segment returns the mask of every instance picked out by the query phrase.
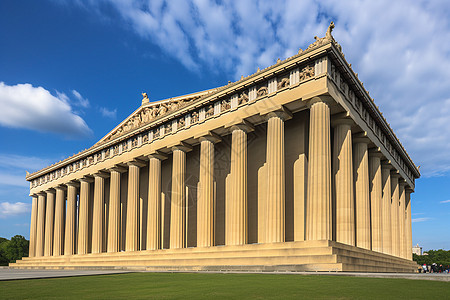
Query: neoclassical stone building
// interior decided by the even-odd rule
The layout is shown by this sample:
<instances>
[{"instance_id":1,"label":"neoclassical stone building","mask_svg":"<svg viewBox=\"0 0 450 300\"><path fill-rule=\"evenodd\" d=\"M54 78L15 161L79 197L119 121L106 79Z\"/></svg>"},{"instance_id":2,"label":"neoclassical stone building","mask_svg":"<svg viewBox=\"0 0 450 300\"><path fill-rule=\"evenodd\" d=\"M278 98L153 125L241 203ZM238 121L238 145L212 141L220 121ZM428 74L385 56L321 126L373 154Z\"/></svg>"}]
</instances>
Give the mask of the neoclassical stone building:
<instances>
[{"instance_id":1,"label":"neoclassical stone building","mask_svg":"<svg viewBox=\"0 0 450 300\"><path fill-rule=\"evenodd\" d=\"M10 265L19 268L125 267L152 270L276 270L407 272L416 271L412 259L411 220L411 195L419 171L346 60L339 45L331 35L332 23L324 38L319 38L305 50L296 55L247 77L219 88L154 102L144 92L141 106L95 145L73 156L27 176L32 202L29 257Z\"/></svg>"}]
</instances>

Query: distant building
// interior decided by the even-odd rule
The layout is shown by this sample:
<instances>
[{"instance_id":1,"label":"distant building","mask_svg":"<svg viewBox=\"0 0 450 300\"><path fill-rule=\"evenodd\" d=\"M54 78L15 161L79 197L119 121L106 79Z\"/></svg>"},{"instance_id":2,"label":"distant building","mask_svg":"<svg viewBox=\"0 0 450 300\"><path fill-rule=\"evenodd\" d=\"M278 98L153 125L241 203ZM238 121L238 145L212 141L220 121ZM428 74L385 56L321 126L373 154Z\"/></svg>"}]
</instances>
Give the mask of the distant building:
<instances>
[{"instance_id":1,"label":"distant building","mask_svg":"<svg viewBox=\"0 0 450 300\"><path fill-rule=\"evenodd\" d=\"M418 255L422 255L422 247L418 246L420 245L418 243L417 245L412 247L412 253Z\"/></svg>"}]
</instances>

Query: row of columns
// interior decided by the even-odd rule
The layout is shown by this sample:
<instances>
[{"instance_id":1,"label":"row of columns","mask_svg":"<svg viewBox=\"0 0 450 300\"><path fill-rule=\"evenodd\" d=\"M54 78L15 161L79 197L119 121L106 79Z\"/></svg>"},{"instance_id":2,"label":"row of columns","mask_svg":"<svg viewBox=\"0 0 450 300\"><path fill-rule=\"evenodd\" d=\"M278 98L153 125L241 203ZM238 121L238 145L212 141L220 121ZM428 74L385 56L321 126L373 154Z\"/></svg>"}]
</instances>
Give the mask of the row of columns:
<instances>
[{"instance_id":1,"label":"row of columns","mask_svg":"<svg viewBox=\"0 0 450 300\"><path fill-rule=\"evenodd\" d=\"M309 156L307 188L306 221L306 240L335 240L342 243L408 258L411 241L410 195L403 182L398 183L399 176L391 171L391 166L381 162L381 153L368 151L369 140L363 136L353 137L351 131L352 121L343 119L334 123L334 150L331 154L331 132L330 109L327 103L316 97L310 108ZM64 215L64 187L56 187L56 204L54 191L50 190L33 198L30 240L30 256L70 255L75 254L86 254L88 250L88 201L91 176L79 179L80 190L77 226L76 221L77 183L67 183L67 207ZM121 173L128 170L128 185L125 251L139 251L139 169L144 165L142 161L134 160L127 163L128 168L116 167L109 169L107 173L94 173L94 199L92 229L92 253L119 252L120 220L120 185ZM267 114L267 198L264 204L264 243L285 242L285 176L284 121L292 117L288 111L282 110ZM225 245L241 245L247 243L247 134L253 128L247 124L242 123L231 126L232 141L231 150L231 180L230 195L227 199L225 217ZM214 144L221 139L213 134L200 137L200 176L197 212L197 247L214 247ZM172 147L173 160L172 169L170 236L170 248L186 248L186 200L185 189L186 153L192 149L189 145L182 144ZM163 154L156 152L149 155L149 177L146 246L147 250L161 249L164 224L163 203L161 199L161 161L167 157ZM106 176L110 176L110 192L107 245L103 245L104 227L104 181ZM335 226L333 226L333 206L335 210Z\"/></svg>"},{"instance_id":2,"label":"row of columns","mask_svg":"<svg viewBox=\"0 0 450 300\"><path fill-rule=\"evenodd\" d=\"M367 149L371 141L362 134L352 135L351 129L353 122L349 119L340 119L334 122L333 152L330 156L330 114L328 105L320 101L311 105L308 184L307 213L307 239L324 239L331 240L333 235L331 209L334 203L335 211L335 241L362 248L406 258L411 260L411 230L410 197L411 190L407 189L404 181L399 181L400 176L389 163L381 160L383 156L379 150ZM334 183L332 190L331 186L332 179ZM332 156L333 164L329 163Z\"/></svg>"}]
</instances>

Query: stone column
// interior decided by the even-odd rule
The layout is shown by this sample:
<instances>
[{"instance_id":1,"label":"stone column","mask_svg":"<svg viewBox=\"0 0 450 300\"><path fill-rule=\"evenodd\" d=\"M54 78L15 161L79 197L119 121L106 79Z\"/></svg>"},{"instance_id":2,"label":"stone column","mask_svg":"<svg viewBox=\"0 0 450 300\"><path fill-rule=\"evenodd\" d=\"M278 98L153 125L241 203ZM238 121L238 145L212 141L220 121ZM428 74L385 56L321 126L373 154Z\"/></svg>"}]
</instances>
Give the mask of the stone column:
<instances>
[{"instance_id":1,"label":"stone column","mask_svg":"<svg viewBox=\"0 0 450 300\"><path fill-rule=\"evenodd\" d=\"M406 202L405 188L406 184L403 179L402 180L399 184L399 207L398 211L399 231L399 256L403 258L407 258L406 247L406 237L405 224L406 220L405 215L405 200Z\"/></svg>"},{"instance_id":2,"label":"stone column","mask_svg":"<svg viewBox=\"0 0 450 300\"><path fill-rule=\"evenodd\" d=\"M336 215L336 241L342 243L355 246L355 217L354 194L353 178L352 145L351 125L353 124L352 120L341 119L333 122L334 128L333 166L334 168L333 172L335 185Z\"/></svg>"},{"instance_id":3,"label":"stone column","mask_svg":"<svg viewBox=\"0 0 450 300\"><path fill-rule=\"evenodd\" d=\"M67 202L66 211L65 234L64 255L71 255L75 254L76 221L77 184L73 183L67 183Z\"/></svg>"},{"instance_id":4,"label":"stone column","mask_svg":"<svg viewBox=\"0 0 450 300\"><path fill-rule=\"evenodd\" d=\"M92 253L103 253L103 235L104 213L104 181L106 174L102 173L94 174L94 204L93 208L92 241Z\"/></svg>"},{"instance_id":5,"label":"stone column","mask_svg":"<svg viewBox=\"0 0 450 300\"><path fill-rule=\"evenodd\" d=\"M59 256L63 254L64 244L64 221L65 209L64 211L65 205L65 193L64 188L60 186L55 188L56 190L55 216L54 229L53 253L54 256Z\"/></svg>"},{"instance_id":6,"label":"stone column","mask_svg":"<svg viewBox=\"0 0 450 300\"><path fill-rule=\"evenodd\" d=\"M382 181L381 160L382 154L379 152L371 151L369 154L369 172L370 188L371 210L371 219L372 241L372 251L383 252L383 240L382 235L383 231L382 212L383 207L382 202Z\"/></svg>"},{"instance_id":7,"label":"stone column","mask_svg":"<svg viewBox=\"0 0 450 300\"><path fill-rule=\"evenodd\" d=\"M146 249L151 250L162 249L161 240L161 226L163 226L162 221L161 214L163 213L161 210L161 160L168 158L160 153L155 153L149 156L149 173L148 196L148 205L147 228L147 242Z\"/></svg>"},{"instance_id":8,"label":"stone column","mask_svg":"<svg viewBox=\"0 0 450 300\"><path fill-rule=\"evenodd\" d=\"M391 220L392 242L392 254L396 256L400 256L400 248L399 241L400 237L399 226L398 214L399 208L399 183L398 185L399 176L396 171L391 171L391 187L392 191L391 214Z\"/></svg>"},{"instance_id":9,"label":"stone column","mask_svg":"<svg viewBox=\"0 0 450 300\"><path fill-rule=\"evenodd\" d=\"M267 133L267 189L266 210L267 218L265 223L266 227L266 234L265 243L281 242L285 242L285 169L284 126L284 121L291 117L289 113L281 111L272 112L267 115L268 122Z\"/></svg>"},{"instance_id":10,"label":"stone column","mask_svg":"<svg viewBox=\"0 0 450 300\"><path fill-rule=\"evenodd\" d=\"M369 179L368 156L368 139L355 139L354 152L355 183L355 199L356 221L356 246L362 248L370 250L371 249L370 220L370 206Z\"/></svg>"},{"instance_id":11,"label":"stone column","mask_svg":"<svg viewBox=\"0 0 450 300\"><path fill-rule=\"evenodd\" d=\"M406 231L406 259L411 260L412 260L412 242L411 211L411 199L410 195L412 191L412 189L407 188L405 192L406 199L406 219L405 224L406 228L405 233Z\"/></svg>"},{"instance_id":12,"label":"stone column","mask_svg":"<svg viewBox=\"0 0 450 300\"><path fill-rule=\"evenodd\" d=\"M38 198L35 194L32 197L32 208L31 215L30 234L29 253L29 257L34 257L36 253L36 234L37 224Z\"/></svg>"},{"instance_id":13,"label":"stone column","mask_svg":"<svg viewBox=\"0 0 450 300\"><path fill-rule=\"evenodd\" d=\"M200 137L200 152L199 196L197 207L197 247L207 247L214 246L214 188L214 143L220 140L216 135L208 135L206 136Z\"/></svg>"},{"instance_id":14,"label":"stone column","mask_svg":"<svg viewBox=\"0 0 450 300\"><path fill-rule=\"evenodd\" d=\"M55 192L53 189L49 189L51 190L46 191L47 196L46 203L46 210L45 233L44 256L52 256L53 252L53 243L54 221L55 198Z\"/></svg>"},{"instance_id":15,"label":"stone column","mask_svg":"<svg viewBox=\"0 0 450 300\"><path fill-rule=\"evenodd\" d=\"M77 254L88 254L88 235L89 237L88 231L89 219L88 214L89 204L90 184L93 180L86 178L82 178L84 179L79 179L80 183L79 210L78 225L78 229Z\"/></svg>"},{"instance_id":16,"label":"stone column","mask_svg":"<svg viewBox=\"0 0 450 300\"><path fill-rule=\"evenodd\" d=\"M311 105L310 112L309 151L308 178L307 203L307 240L332 240L331 215L331 175L330 118L330 110L329 106L318 98L314 98L315 102Z\"/></svg>"},{"instance_id":17,"label":"stone column","mask_svg":"<svg viewBox=\"0 0 450 300\"><path fill-rule=\"evenodd\" d=\"M126 244L125 251L139 251L139 172L140 168L146 164L136 160L128 163L129 168L128 172L128 184L127 207L126 236Z\"/></svg>"},{"instance_id":18,"label":"stone column","mask_svg":"<svg viewBox=\"0 0 450 300\"><path fill-rule=\"evenodd\" d=\"M382 163L382 188L383 192L382 193L382 218L383 228L382 226L383 231L382 235L383 241L382 243L383 247L383 253L388 254L392 254L392 234L391 229L392 231L391 220L391 199L392 195L391 190L391 178L390 174L392 166L386 161Z\"/></svg>"},{"instance_id":19,"label":"stone column","mask_svg":"<svg viewBox=\"0 0 450 300\"><path fill-rule=\"evenodd\" d=\"M171 195L171 207L170 230L170 248L185 248L186 230L185 224L186 216L185 182L186 164L186 152L192 149L187 145L179 145L172 148L173 152L172 180Z\"/></svg>"},{"instance_id":20,"label":"stone column","mask_svg":"<svg viewBox=\"0 0 450 300\"><path fill-rule=\"evenodd\" d=\"M119 245L121 228L120 211L120 195L121 173L127 170L125 168L116 167L109 170L110 172L110 190L109 209L108 232L108 237L107 252L111 253L120 251Z\"/></svg>"},{"instance_id":21,"label":"stone column","mask_svg":"<svg viewBox=\"0 0 450 300\"><path fill-rule=\"evenodd\" d=\"M227 219L226 220L226 230L225 235L226 241L226 245L242 245L247 243L248 234L247 231L247 132L249 131L249 127L243 124L238 124L231 127L232 134L231 157L231 186L229 190L230 194L225 205Z\"/></svg>"},{"instance_id":22,"label":"stone column","mask_svg":"<svg viewBox=\"0 0 450 300\"><path fill-rule=\"evenodd\" d=\"M36 241L36 250L35 248L36 253L35 256L39 257L44 255L44 248L45 226L45 201L46 193L42 192L38 194L38 209L37 220Z\"/></svg>"}]
</instances>

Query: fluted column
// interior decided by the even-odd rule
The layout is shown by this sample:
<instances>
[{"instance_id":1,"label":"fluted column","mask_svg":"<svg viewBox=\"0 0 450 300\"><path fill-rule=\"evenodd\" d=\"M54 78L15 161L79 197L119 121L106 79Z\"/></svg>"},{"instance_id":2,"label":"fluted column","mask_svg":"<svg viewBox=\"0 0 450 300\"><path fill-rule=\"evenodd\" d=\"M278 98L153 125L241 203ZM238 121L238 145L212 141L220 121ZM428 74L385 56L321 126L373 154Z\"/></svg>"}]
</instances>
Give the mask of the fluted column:
<instances>
[{"instance_id":1,"label":"fluted column","mask_svg":"<svg viewBox=\"0 0 450 300\"><path fill-rule=\"evenodd\" d=\"M308 180L307 203L307 240L332 240L331 217L331 170L330 127L330 110L328 106L325 102L319 101L312 104L310 112L309 149Z\"/></svg>"},{"instance_id":2,"label":"fluted column","mask_svg":"<svg viewBox=\"0 0 450 300\"><path fill-rule=\"evenodd\" d=\"M405 204L406 196L405 189L406 183L403 181L399 183L399 208L398 212L399 228L399 256L403 258L407 258L406 247L406 237L405 224L406 220L405 215Z\"/></svg>"},{"instance_id":3,"label":"fluted column","mask_svg":"<svg viewBox=\"0 0 450 300\"><path fill-rule=\"evenodd\" d=\"M218 142L219 138L213 135L209 135L200 137L200 161L199 184L199 197L197 207L197 247L207 247L214 246L214 169L214 142Z\"/></svg>"},{"instance_id":4,"label":"fluted column","mask_svg":"<svg viewBox=\"0 0 450 300\"><path fill-rule=\"evenodd\" d=\"M46 191L47 196L46 203L46 210L45 233L44 256L52 256L53 252L53 242L54 220L55 197L55 192L52 188L51 190Z\"/></svg>"},{"instance_id":5,"label":"fluted column","mask_svg":"<svg viewBox=\"0 0 450 300\"><path fill-rule=\"evenodd\" d=\"M63 254L64 240L64 220L65 210L64 212L65 204L65 190L60 186L55 188L56 190L55 214L54 230L53 253L54 256L59 256Z\"/></svg>"},{"instance_id":6,"label":"fluted column","mask_svg":"<svg viewBox=\"0 0 450 300\"><path fill-rule=\"evenodd\" d=\"M88 213L89 205L90 183L92 180L87 178L79 179L80 183L80 189L79 206L78 229L77 254L84 254L88 253L88 228L89 222Z\"/></svg>"},{"instance_id":7,"label":"fluted column","mask_svg":"<svg viewBox=\"0 0 450 300\"><path fill-rule=\"evenodd\" d=\"M353 178L352 137L351 129L352 121L343 119L333 122L335 125L334 132L333 171L335 186L336 212L336 241L342 243L355 246L355 216L354 195Z\"/></svg>"},{"instance_id":8,"label":"fluted column","mask_svg":"<svg viewBox=\"0 0 450 300\"><path fill-rule=\"evenodd\" d=\"M383 207L382 198L382 182L381 159L382 155L378 152L369 152L369 169L370 189L371 211L371 220L372 242L372 251L383 252L383 240L382 236L383 232L382 211Z\"/></svg>"},{"instance_id":9,"label":"fluted column","mask_svg":"<svg viewBox=\"0 0 450 300\"><path fill-rule=\"evenodd\" d=\"M266 234L265 243L281 242L285 242L285 158L284 121L292 116L288 112L280 111L276 112L272 112L267 115L268 120L267 135L267 186L268 190L266 202L266 208L267 218L265 223L266 227Z\"/></svg>"},{"instance_id":10,"label":"fluted column","mask_svg":"<svg viewBox=\"0 0 450 300\"><path fill-rule=\"evenodd\" d=\"M109 206L108 233L108 237L107 252L111 253L119 251L119 245L121 228L120 215L120 195L121 173L126 169L117 167L109 170L110 172L110 193Z\"/></svg>"},{"instance_id":11,"label":"fluted column","mask_svg":"<svg viewBox=\"0 0 450 300\"><path fill-rule=\"evenodd\" d=\"M76 229L75 227L76 223L76 213L77 191L77 185L74 183L67 183L67 200L66 211L65 234L64 255L71 255L75 254L76 244L75 245Z\"/></svg>"},{"instance_id":12,"label":"fluted column","mask_svg":"<svg viewBox=\"0 0 450 300\"><path fill-rule=\"evenodd\" d=\"M99 253L103 252L103 235L104 213L104 180L107 175L103 173L94 174L94 202L93 213L92 236L92 253Z\"/></svg>"},{"instance_id":13,"label":"fluted column","mask_svg":"<svg viewBox=\"0 0 450 300\"><path fill-rule=\"evenodd\" d=\"M391 220L392 242L392 254L396 256L400 256L400 248L399 241L400 237L399 226L399 221L398 217L399 213L399 182L398 184L399 175L394 171L392 171L391 174L392 197L391 208Z\"/></svg>"},{"instance_id":14,"label":"fluted column","mask_svg":"<svg viewBox=\"0 0 450 300\"><path fill-rule=\"evenodd\" d=\"M30 234L29 253L29 257L34 257L36 253L36 234L37 226L38 202L38 198L35 194L32 197L32 208L31 215Z\"/></svg>"},{"instance_id":15,"label":"fluted column","mask_svg":"<svg viewBox=\"0 0 450 300\"><path fill-rule=\"evenodd\" d=\"M39 257L44 255L44 248L45 226L45 209L46 205L45 200L46 194L42 192L38 194L38 211L37 220L36 241L36 250L35 248L36 253L35 256Z\"/></svg>"},{"instance_id":16,"label":"fluted column","mask_svg":"<svg viewBox=\"0 0 450 300\"><path fill-rule=\"evenodd\" d=\"M172 178L171 195L171 207L170 230L170 248L184 248L186 239L185 214L186 210L185 187L186 159L186 151L192 149L186 145L180 145L172 148L173 152Z\"/></svg>"},{"instance_id":17,"label":"fluted column","mask_svg":"<svg viewBox=\"0 0 450 300\"><path fill-rule=\"evenodd\" d=\"M355 183L355 190L356 230L356 246L365 249L371 249L370 226L370 207L369 180L368 157L368 139L355 139L354 152Z\"/></svg>"},{"instance_id":18,"label":"fluted column","mask_svg":"<svg viewBox=\"0 0 450 300\"><path fill-rule=\"evenodd\" d=\"M392 168L390 164L386 161L382 163L382 212L383 232L382 236L383 240L382 244L383 246L383 253L388 254L392 254L392 240L391 209L391 199L392 195L391 188L391 178L390 173Z\"/></svg>"},{"instance_id":19,"label":"fluted column","mask_svg":"<svg viewBox=\"0 0 450 300\"><path fill-rule=\"evenodd\" d=\"M139 251L139 168L145 165L142 162L134 161L128 163L129 168L128 173L128 187L127 210L126 233L126 244L125 251Z\"/></svg>"},{"instance_id":20,"label":"fluted column","mask_svg":"<svg viewBox=\"0 0 450 300\"><path fill-rule=\"evenodd\" d=\"M248 236L247 229L247 133L249 129L246 125L235 125L231 127L232 133L231 158L231 178L230 197L227 197L227 202L225 206L226 210L226 231L225 233L226 245L239 245L246 244Z\"/></svg>"},{"instance_id":21,"label":"fluted column","mask_svg":"<svg viewBox=\"0 0 450 300\"><path fill-rule=\"evenodd\" d=\"M411 189L407 188L405 194L406 192L406 219L405 224L406 228L405 233L406 231L406 252L407 254L405 259L412 260L412 242L411 211L411 199L410 195L412 191Z\"/></svg>"},{"instance_id":22,"label":"fluted column","mask_svg":"<svg viewBox=\"0 0 450 300\"><path fill-rule=\"evenodd\" d=\"M161 223L161 214L163 213L161 210L161 160L167 158L166 156L160 153L156 153L149 156L149 174L148 197L148 206L147 229L147 242L146 249L151 250L162 249L161 240L161 226L164 226Z\"/></svg>"}]
</instances>

